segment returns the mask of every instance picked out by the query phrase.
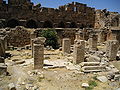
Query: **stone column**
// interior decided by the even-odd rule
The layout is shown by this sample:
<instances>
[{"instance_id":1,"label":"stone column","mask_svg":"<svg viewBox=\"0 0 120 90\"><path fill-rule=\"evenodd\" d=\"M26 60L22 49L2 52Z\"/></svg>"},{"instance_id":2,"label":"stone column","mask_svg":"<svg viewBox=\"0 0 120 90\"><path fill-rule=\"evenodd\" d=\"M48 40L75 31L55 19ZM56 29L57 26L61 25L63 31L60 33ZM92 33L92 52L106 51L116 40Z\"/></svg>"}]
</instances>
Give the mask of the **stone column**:
<instances>
[{"instance_id":1,"label":"stone column","mask_svg":"<svg viewBox=\"0 0 120 90\"><path fill-rule=\"evenodd\" d=\"M31 44L32 56L33 58L33 42L36 37L36 34L33 32L31 32L30 36L31 40Z\"/></svg>"},{"instance_id":2,"label":"stone column","mask_svg":"<svg viewBox=\"0 0 120 90\"><path fill-rule=\"evenodd\" d=\"M36 34L33 32L31 32L30 37L32 39L36 38Z\"/></svg>"},{"instance_id":3,"label":"stone column","mask_svg":"<svg viewBox=\"0 0 120 90\"><path fill-rule=\"evenodd\" d=\"M97 46L98 36L96 35L90 35L89 40L89 50L97 50Z\"/></svg>"},{"instance_id":4,"label":"stone column","mask_svg":"<svg viewBox=\"0 0 120 90\"><path fill-rule=\"evenodd\" d=\"M0 38L0 56L4 57L5 55L5 43L3 38Z\"/></svg>"},{"instance_id":5,"label":"stone column","mask_svg":"<svg viewBox=\"0 0 120 90\"><path fill-rule=\"evenodd\" d=\"M80 40L84 40L84 32L80 31L82 32L78 32L80 33Z\"/></svg>"},{"instance_id":6,"label":"stone column","mask_svg":"<svg viewBox=\"0 0 120 90\"><path fill-rule=\"evenodd\" d=\"M84 33L85 32L79 31L74 35L76 36L75 40L84 40Z\"/></svg>"},{"instance_id":7,"label":"stone column","mask_svg":"<svg viewBox=\"0 0 120 90\"><path fill-rule=\"evenodd\" d=\"M106 49L106 55L110 61L116 60L116 56L118 51L119 46L119 42L116 40L109 40L108 42L107 40Z\"/></svg>"},{"instance_id":8,"label":"stone column","mask_svg":"<svg viewBox=\"0 0 120 90\"><path fill-rule=\"evenodd\" d=\"M44 43L46 39L43 37L37 37L39 38L35 38L33 41L33 49L32 53L33 51L34 63L34 69L42 69L44 64Z\"/></svg>"},{"instance_id":9,"label":"stone column","mask_svg":"<svg viewBox=\"0 0 120 90\"><path fill-rule=\"evenodd\" d=\"M44 45L38 44L34 44L34 69L42 69L44 64Z\"/></svg>"},{"instance_id":10,"label":"stone column","mask_svg":"<svg viewBox=\"0 0 120 90\"><path fill-rule=\"evenodd\" d=\"M69 38L64 38L62 44L62 49L63 53L67 53L70 54L71 42Z\"/></svg>"},{"instance_id":11,"label":"stone column","mask_svg":"<svg viewBox=\"0 0 120 90\"><path fill-rule=\"evenodd\" d=\"M75 35L75 40L80 40L80 34L77 32Z\"/></svg>"},{"instance_id":12,"label":"stone column","mask_svg":"<svg viewBox=\"0 0 120 90\"><path fill-rule=\"evenodd\" d=\"M34 39L31 39L31 44L32 56L33 58L33 49L34 45L33 47L34 43Z\"/></svg>"},{"instance_id":13,"label":"stone column","mask_svg":"<svg viewBox=\"0 0 120 90\"><path fill-rule=\"evenodd\" d=\"M80 41L76 41L76 43L74 45L74 53L73 51L74 55L74 59L73 63L76 64L80 64L78 63L84 62L85 50L85 41L83 40L78 40Z\"/></svg>"},{"instance_id":14,"label":"stone column","mask_svg":"<svg viewBox=\"0 0 120 90\"><path fill-rule=\"evenodd\" d=\"M107 37L106 33L104 32L106 31L100 31L98 37L98 42L100 43L105 42L105 41Z\"/></svg>"}]
</instances>

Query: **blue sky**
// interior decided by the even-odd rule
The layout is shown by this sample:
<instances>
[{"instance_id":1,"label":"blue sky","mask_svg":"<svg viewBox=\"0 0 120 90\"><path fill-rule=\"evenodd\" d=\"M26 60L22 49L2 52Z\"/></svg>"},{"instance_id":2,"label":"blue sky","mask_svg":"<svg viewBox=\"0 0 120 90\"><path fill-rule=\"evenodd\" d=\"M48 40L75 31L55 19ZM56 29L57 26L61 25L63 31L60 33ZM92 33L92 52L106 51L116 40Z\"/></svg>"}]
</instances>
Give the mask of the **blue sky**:
<instances>
[{"instance_id":1,"label":"blue sky","mask_svg":"<svg viewBox=\"0 0 120 90\"><path fill-rule=\"evenodd\" d=\"M120 0L32 0L32 2L36 3L34 4L41 3L42 5L42 7L47 7L58 8L58 6L66 4L71 2L74 1L86 4L91 7L93 7L97 9L105 9L105 8L109 10L109 11L113 11L118 12L120 13Z\"/></svg>"}]
</instances>

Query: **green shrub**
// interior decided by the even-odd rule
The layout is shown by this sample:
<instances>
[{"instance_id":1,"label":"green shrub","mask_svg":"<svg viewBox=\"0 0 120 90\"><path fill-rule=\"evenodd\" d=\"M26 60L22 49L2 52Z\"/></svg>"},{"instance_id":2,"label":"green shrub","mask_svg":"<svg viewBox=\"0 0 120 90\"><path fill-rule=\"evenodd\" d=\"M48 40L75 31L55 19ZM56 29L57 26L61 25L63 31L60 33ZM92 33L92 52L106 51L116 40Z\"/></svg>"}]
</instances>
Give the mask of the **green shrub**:
<instances>
[{"instance_id":1,"label":"green shrub","mask_svg":"<svg viewBox=\"0 0 120 90\"><path fill-rule=\"evenodd\" d=\"M94 81L90 80L89 83L88 81L89 87L85 88L85 90L93 90L93 88L97 86L97 83Z\"/></svg>"},{"instance_id":2,"label":"green shrub","mask_svg":"<svg viewBox=\"0 0 120 90\"><path fill-rule=\"evenodd\" d=\"M57 32L53 29L50 29L46 30L42 30L41 35L41 36L46 38L45 45L46 46L51 46L55 49L58 49L59 48L58 39Z\"/></svg>"},{"instance_id":3,"label":"green shrub","mask_svg":"<svg viewBox=\"0 0 120 90\"><path fill-rule=\"evenodd\" d=\"M90 86L96 87L97 85L98 84L94 81L91 80L88 82Z\"/></svg>"}]
</instances>

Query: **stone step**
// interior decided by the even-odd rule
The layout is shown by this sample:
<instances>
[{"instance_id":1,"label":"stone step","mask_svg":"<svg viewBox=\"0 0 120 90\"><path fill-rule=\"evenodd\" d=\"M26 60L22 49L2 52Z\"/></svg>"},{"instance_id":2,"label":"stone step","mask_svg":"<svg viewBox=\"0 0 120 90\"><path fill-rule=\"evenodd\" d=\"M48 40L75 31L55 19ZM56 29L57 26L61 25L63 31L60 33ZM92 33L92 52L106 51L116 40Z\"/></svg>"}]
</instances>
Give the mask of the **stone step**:
<instances>
[{"instance_id":1,"label":"stone step","mask_svg":"<svg viewBox=\"0 0 120 90\"><path fill-rule=\"evenodd\" d=\"M100 64L100 62L83 62L82 61L81 66L99 66Z\"/></svg>"},{"instance_id":2,"label":"stone step","mask_svg":"<svg viewBox=\"0 0 120 90\"><path fill-rule=\"evenodd\" d=\"M100 70L105 69L105 66L85 66L81 68L84 70Z\"/></svg>"},{"instance_id":3,"label":"stone step","mask_svg":"<svg viewBox=\"0 0 120 90\"><path fill-rule=\"evenodd\" d=\"M94 72L102 72L102 70L83 70L83 72L87 73Z\"/></svg>"}]
</instances>

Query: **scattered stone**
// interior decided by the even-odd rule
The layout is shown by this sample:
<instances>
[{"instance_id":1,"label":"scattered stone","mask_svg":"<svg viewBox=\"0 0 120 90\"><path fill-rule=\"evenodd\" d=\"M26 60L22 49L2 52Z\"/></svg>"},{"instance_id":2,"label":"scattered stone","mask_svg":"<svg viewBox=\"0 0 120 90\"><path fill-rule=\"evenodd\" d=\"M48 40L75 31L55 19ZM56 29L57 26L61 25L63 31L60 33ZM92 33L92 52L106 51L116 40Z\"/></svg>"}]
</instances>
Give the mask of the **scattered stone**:
<instances>
[{"instance_id":1,"label":"scattered stone","mask_svg":"<svg viewBox=\"0 0 120 90\"><path fill-rule=\"evenodd\" d=\"M89 62L100 62L100 57L94 55L90 55L89 60Z\"/></svg>"},{"instance_id":2,"label":"scattered stone","mask_svg":"<svg viewBox=\"0 0 120 90\"><path fill-rule=\"evenodd\" d=\"M32 87L35 87L31 84L27 84L25 85L26 89L30 90Z\"/></svg>"},{"instance_id":3,"label":"scattered stone","mask_svg":"<svg viewBox=\"0 0 120 90\"><path fill-rule=\"evenodd\" d=\"M89 85L88 83L82 83L82 87L86 88L90 86Z\"/></svg>"},{"instance_id":4,"label":"scattered stone","mask_svg":"<svg viewBox=\"0 0 120 90\"><path fill-rule=\"evenodd\" d=\"M114 89L116 90L120 90L120 88L116 88L118 89Z\"/></svg>"},{"instance_id":5,"label":"scattered stone","mask_svg":"<svg viewBox=\"0 0 120 90\"><path fill-rule=\"evenodd\" d=\"M10 83L8 86L9 90L17 90L14 84L15 83Z\"/></svg>"},{"instance_id":6,"label":"scattered stone","mask_svg":"<svg viewBox=\"0 0 120 90\"><path fill-rule=\"evenodd\" d=\"M109 80L104 76L98 76L97 79L102 82L107 82Z\"/></svg>"},{"instance_id":7,"label":"scattered stone","mask_svg":"<svg viewBox=\"0 0 120 90\"><path fill-rule=\"evenodd\" d=\"M19 60L21 61L16 61L15 60L14 65L21 64L25 63L25 60Z\"/></svg>"}]
</instances>

